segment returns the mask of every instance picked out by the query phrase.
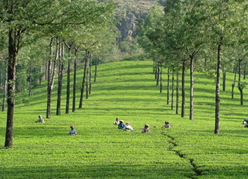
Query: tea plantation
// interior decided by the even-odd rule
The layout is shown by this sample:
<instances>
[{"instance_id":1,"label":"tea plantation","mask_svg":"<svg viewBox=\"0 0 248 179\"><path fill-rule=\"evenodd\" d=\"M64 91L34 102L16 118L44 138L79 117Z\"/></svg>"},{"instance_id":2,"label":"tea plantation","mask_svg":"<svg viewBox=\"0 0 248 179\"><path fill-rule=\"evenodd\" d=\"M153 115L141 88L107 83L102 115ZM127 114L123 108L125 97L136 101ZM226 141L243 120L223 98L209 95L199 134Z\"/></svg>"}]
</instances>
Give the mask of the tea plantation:
<instances>
[{"instance_id":1,"label":"tea plantation","mask_svg":"<svg viewBox=\"0 0 248 179\"><path fill-rule=\"evenodd\" d=\"M215 117L215 82L213 78L209 78L200 73L194 73L194 121L189 121L189 73L186 77L186 102L185 117L181 118L180 114L176 114L175 109L171 110L171 104L167 105L167 74L163 74L163 93L160 93L155 81L151 61L121 61L98 65L97 81L92 84L92 92L87 99L83 99L83 108L65 115L66 89L66 81L63 82L63 89L61 115L56 117L57 86L56 80L52 98L52 113L50 119L46 119L44 124L35 122L40 114L46 117L47 87L47 82L43 80L43 84L32 90L33 95L29 101L27 96L24 104L17 96L14 120L13 147L9 149L4 148L6 125L6 112L0 113L0 142L2 146L0 150L0 178L6 179L27 178L118 178L183 178L215 179L220 178L248 178L248 156L247 143L248 129L241 125L243 119L247 117L248 102L246 89L244 89L244 105L240 106L239 93L237 86L235 90L234 99L231 99L231 85L233 81L233 74L227 73L226 91L221 91L220 134L214 135ZM117 117L131 124L135 131L128 132L118 129L113 123ZM74 125L77 131L78 136L69 136L70 125ZM77 84L81 85L83 70L78 70L77 75ZM146 123L150 125L150 133L140 133ZM170 121L171 129L160 129L165 121ZM77 93L77 107L79 103L80 89ZM179 112L181 109L181 88L180 91L180 105ZM176 100L174 96L174 105Z\"/></svg>"}]
</instances>

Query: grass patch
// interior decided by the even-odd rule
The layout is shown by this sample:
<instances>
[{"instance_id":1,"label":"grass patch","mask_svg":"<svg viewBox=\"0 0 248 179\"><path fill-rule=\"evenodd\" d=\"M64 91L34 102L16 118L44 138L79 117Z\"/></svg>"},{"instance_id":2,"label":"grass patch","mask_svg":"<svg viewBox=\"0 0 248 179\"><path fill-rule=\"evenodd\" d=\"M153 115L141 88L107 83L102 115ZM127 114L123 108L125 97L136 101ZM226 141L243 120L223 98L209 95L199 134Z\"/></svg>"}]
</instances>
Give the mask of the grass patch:
<instances>
[{"instance_id":1,"label":"grass patch","mask_svg":"<svg viewBox=\"0 0 248 179\"><path fill-rule=\"evenodd\" d=\"M186 77L186 102L185 119L175 114L175 110L171 111L171 106L166 104L166 73L164 77L164 91L160 94L152 73L152 61L123 61L103 64L98 67L98 73L97 82L92 84L92 92L88 100L84 99L82 109L78 109L73 113L65 114L65 103L66 79L64 77L61 116L56 116L57 85L55 85L52 101L52 113L50 119L45 119L45 124L35 123L39 114L45 116L46 108L46 82L44 81L41 86L33 90L33 96L26 104L18 101L15 109L13 145L11 149L0 148L1 159L0 164L0 178L244 178L248 175L247 164L248 155L246 144L247 129L240 124L246 116L247 99L244 99L244 105L240 106L238 89L235 88L235 99L231 100L231 86L233 78L233 74L227 74L226 92L221 91L221 126L219 135L214 135L215 86L214 79L205 77L203 74L195 73L194 96L194 121L189 121L189 73ZM117 116L130 124L135 129L131 133L120 130L112 124ZM6 112L2 112L0 116L0 142L4 145L5 136ZM75 136L68 136L70 125L74 125L79 135ZM146 123L150 124L150 133L140 133ZM171 125L171 129L160 130L166 119ZM83 71L78 71L77 81L81 83ZM81 94L77 90L77 100ZM243 97L247 96L245 89Z\"/></svg>"}]
</instances>

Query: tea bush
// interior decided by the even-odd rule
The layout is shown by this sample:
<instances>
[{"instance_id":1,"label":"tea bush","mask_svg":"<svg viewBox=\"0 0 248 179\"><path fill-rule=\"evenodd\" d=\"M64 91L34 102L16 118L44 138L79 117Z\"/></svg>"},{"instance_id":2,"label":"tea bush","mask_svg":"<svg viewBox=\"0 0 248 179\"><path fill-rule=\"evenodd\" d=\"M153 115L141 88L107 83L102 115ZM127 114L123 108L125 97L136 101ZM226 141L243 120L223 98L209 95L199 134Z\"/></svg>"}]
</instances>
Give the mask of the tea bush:
<instances>
[{"instance_id":1,"label":"tea bush","mask_svg":"<svg viewBox=\"0 0 248 179\"><path fill-rule=\"evenodd\" d=\"M160 93L155 81L151 61L122 61L103 64L98 67L97 82L92 84L92 93L87 100L83 99L83 108L65 115L65 102L66 80L64 76L61 112L60 116L55 115L56 109L57 87L55 86L52 98L52 113L50 119L46 119L44 124L34 122L40 113L45 118L46 108L46 82L34 89L32 98L26 103L16 102L14 121L13 148L8 149L0 148L0 178L203 178L245 178L248 174L246 162L248 158L246 143L247 130L241 124L246 115L247 104L246 93L244 89L244 106L240 105L238 89L235 88L235 99L231 99L231 86L234 74L227 74L226 91L221 91L220 134L214 135L215 95L215 84L213 78L209 78L199 73L195 73L194 96L194 121L189 121L189 73L186 77L186 102L185 117L181 119L180 114L176 115L175 110L171 110L171 106L166 104L166 91L167 75L163 75L163 93ZM135 131L128 132L117 129L113 124L116 116L131 124ZM0 143L4 145L6 125L6 111L0 114ZM78 133L78 136L68 136L70 125L74 125ZM160 129L166 120L170 122L172 129ZM150 133L140 133L146 123L150 125ZM77 82L82 81L83 70L77 72ZM80 91L77 91L77 106L79 102Z\"/></svg>"}]
</instances>

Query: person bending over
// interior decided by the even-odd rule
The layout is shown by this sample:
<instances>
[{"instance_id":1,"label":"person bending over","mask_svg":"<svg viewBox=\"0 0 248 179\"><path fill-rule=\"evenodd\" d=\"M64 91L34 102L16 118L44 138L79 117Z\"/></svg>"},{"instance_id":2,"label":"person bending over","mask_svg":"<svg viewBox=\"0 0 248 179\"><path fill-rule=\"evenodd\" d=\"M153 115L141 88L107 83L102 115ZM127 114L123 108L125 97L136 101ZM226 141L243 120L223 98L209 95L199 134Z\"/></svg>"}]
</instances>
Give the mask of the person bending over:
<instances>
[{"instance_id":1,"label":"person bending over","mask_svg":"<svg viewBox=\"0 0 248 179\"><path fill-rule=\"evenodd\" d=\"M142 133L149 133L149 125L147 124L146 123L143 129L142 128Z\"/></svg>"},{"instance_id":2,"label":"person bending over","mask_svg":"<svg viewBox=\"0 0 248 179\"><path fill-rule=\"evenodd\" d=\"M123 129L125 126L123 119L122 121L121 119L118 125L118 129Z\"/></svg>"},{"instance_id":3,"label":"person bending over","mask_svg":"<svg viewBox=\"0 0 248 179\"><path fill-rule=\"evenodd\" d=\"M165 121L165 125L161 127L164 128L171 128L171 127L168 121Z\"/></svg>"},{"instance_id":4,"label":"person bending over","mask_svg":"<svg viewBox=\"0 0 248 179\"><path fill-rule=\"evenodd\" d=\"M36 121L34 122L37 123L38 122L45 123L44 119L43 119L42 115L39 115L38 118L40 118Z\"/></svg>"},{"instance_id":5,"label":"person bending over","mask_svg":"<svg viewBox=\"0 0 248 179\"><path fill-rule=\"evenodd\" d=\"M117 116L116 121L113 122L114 125L118 125L119 123L119 118Z\"/></svg>"},{"instance_id":6,"label":"person bending over","mask_svg":"<svg viewBox=\"0 0 248 179\"><path fill-rule=\"evenodd\" d=\"M125 127L122 129L128 131L133 131L133 129L129 124L129 122L127 122Z\"/></svg>"},{"instance_id":7,"label":"person bending over","mask_svg":"<svg viewBox=\"0 0 248 179\"><path fill-rule=\"evenodd\" d=\"M69 131L69 135L77 135L77 133L74 126L73 125L69 127L72 129Z\"/></svg>"}]
</instances>

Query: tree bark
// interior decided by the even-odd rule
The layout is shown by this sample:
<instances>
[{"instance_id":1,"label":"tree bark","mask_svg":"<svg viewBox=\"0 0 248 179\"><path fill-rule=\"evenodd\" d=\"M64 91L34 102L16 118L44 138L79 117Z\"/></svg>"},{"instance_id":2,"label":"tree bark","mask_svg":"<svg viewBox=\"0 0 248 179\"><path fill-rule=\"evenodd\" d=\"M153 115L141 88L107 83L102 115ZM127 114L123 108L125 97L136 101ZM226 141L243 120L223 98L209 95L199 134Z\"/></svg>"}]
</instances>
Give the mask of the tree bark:
<instances>
[{"instance_id":1,"label":"tree bark","mask_svg":"<svg viewBox=\"0 0 248 179\"><path fill-rule=\"evenodd\" d=\"M6 98L7 88L8 80L7 82L8 76L8 61L6 57L5 66L5 77L4 84L4 88L3 92L4 90L3 98L2 111L5 111Z\"/></svg>"},{"instance_id":2,"label":"tree bark","mask_svg":"<svg viewBox=\"0 0 248 179\"><path fill-rule=\"evenodd\" d=\"M89 82L89 94L91 94L91 87L92 83L91 79L92 73L92 54L90 54L90 69Z\"/></svg>"},{"instance_id":3,"label":"tree bark","mask_svg":"<svg viewBox=\"0 0 248 179\"><path fill-rule=\"evenodd\" d=\"M176 114L179 114L179 72L178 70L177 73L177 79L176 92ZM179 71L179 63L178 65L178 69Z\"/></svg>"},{"instance_id":4,"label":"tree bark","mask_svg":"<svg viewBox=\"0 0 248 179\"><path fill-rule=\"evenodd\" d=\"M21 30L17 30L12 28L9 31L9 42L8 51L9 55L8 64L8 84L7 92L8 96L7 101L8 106L7 113L6 136L5 137L5 147L12 147L13 143L13 120L14 116L15 100L15 76L16 60L16 56L18 52L19 43Z\"/></svg>"},{"instance_id":5,"label":"tree bark","mask_svg":"<svg viewBox=\"0 0 248 179\"><path fill-rule=\"evenodd\" d=\"M226 73L227 72L223 71L223 91L225 91L226 81Z\"/></svg>"},{"instance_id":6,"label":"tree bark","mask_svg":"<svg viewBox=\"0 0 248 179\"><path fill-rule=\"evenodd\" d=\"M239 62L239 77L238 84L238 88L240 92L240 104L243 105L243 87L241 85L241 64L242 60L240 57Z\"/></svg>"},{"instance_id":7,"label":"tree bark","mask_svg":"<svg viewBox=\"0 0 248 179\"><path fill-rule=\"evenodd\" d=\"M168 79L167 86L167 104L169 104L170 98L169 100L170 93L169 95L170 91L170 70L168 66L168 72L167 73L168 77L167 81Z\"/></svg>"},{"instance_id":8,"label":"tree bark","mask_svg":"<svg viewBox=\"0 0 248 179\"><path fill-rule=\"evenodd\" d=\"M84 69L83 81L82 82L81 93L80 97L79 108L82 108L83 98L84 89L85 85L85 79L87 67L88 59L87 54L88 56L87 52L88 53L86 50L85 66Z\"/></svg>"},{"instance_id":9,"label":"tree bark","mask_svg":"<svg viewBox=\"0 0 248 179\"><path fill-rule=\"evenodd\" d=\"M190 55L190 120L193 120L193 87L194 83L193 78L193 74L194 70L193 72L194 57L194 51L192 55Z\"/></svg>"},{"instance_id":10,"label":"tree bark","mask_svg":"<svg viewBox=\"0 0 248 179\"><path fill-rule=\"evenodd\" d=\"M59 40L57 37L56 40L57 40L55 56L54 61L53 58L53 37L51 38L50 47L50 59L48 63L48 92L47 105L47 109L46 118L50 118L51 112L51 105L52 93L54 82L56 70L57 61L58 57ZM53 63L53 68L52 66Z\"/></svg>"},{"instance_id":11,"label":"tree bark","mask_svg":"<svg viewBox=\"0 0 248 179\"><path fill-rule=\"evenodd\" d=\"M181 117L184 117L185 113L185 83L184 85L185 81L184 83L185 79L185 70L186 62L187 61L183 60L182 73L182 102L181 113Z\"/></svg>"},{"instance_id":12,"label":"tree bark","mask_svg":"<svg viewBox=\"0 0 248 179\"><path fill-rule=\"evenodd\" d=\"M234 90L236 79L237 66L235 65L233 70L234 72L234 81L232 85L232 100L234 97Z\"/></svg>"},{"instance_id":13,"label":"tree bark","mask_svg":"<svg viewBox=\"0 0 248 179\"><path fill-rule=\"evenodd\" d=\"M153 58L153 72L155 76L155 79L157 79L157 70L155 58Z\"/></svg>"},{"instance_id":14,"label":"tree bark","mask_svg":"<svg viewBox=\"0 0 248 179\"><path fill-rule=\"evenodd\" d=\"M216 96L215 113L215 129L214 133L217 134L219 134L220 126L220 79L221 63L221 50L223 37L220 37L220 42L218 46L218 50L217 63L217 69L216 76L217 74L216 81Z\"/></svg>"},{"instance_id":15,"label":"tree bark","mask_svg":"<svg viewBox=\"0 0 248 179\"><path fill-rule=\"evenodd\" d=\"M174 69L172 72L172 85L171 98L171 110L173 110L173 108L174 102L173 104L174 100L173 102L174 96Z\"/></svg>"},{"instance_id":16,"label":"tree bark","mask_svg":"<svg viewBox=\"0 0 248 179\"><path fill-rule=\"evenodd\" d=\"M70 95L70 75L71 61L71 46L69 49L69 58L68 62L67 75L67 88L66 103L66 114L70 113L69 112Z\"/></svg>"},{"instance_id":17,"label":"tree bark","mask_svg":"<svg viewBox=\"0 0 248 179\"><path fill-rule=\"evenodd\" d=\"M62 54L61 56L62 51L61 42L59 42L59 65L58 80L58 84L57 99L57 106L56 115L60 115L61 113L61 101L62 85L63 75L62 70L63 72L63 67Z\"/></svg>"},{"instance_id":18,"label":"tree bark","mask_svg":"<svg viewBox=\"0 0 248 179\"><path fill-rule=\"evenodd\" d=\"M86 99L88 99L89 91L89 64L87 61L86 74ZM88 52L88 56L90 57L90 52Z\"/></svg>"},{"instance_id":19,"label":"tree bark","mask_svg":"<svg viewBox=\"0 0 248 179\"><path fill-rule=\"evenodd\" d=\"M157 79L156 86L160 85L159 84L159 80L160 70L160 66L158 62L157 65Z\"/></svg>"},{"instance_id":20,"label":"tree bark","mask_svg":"<svg viewBox=\"0 0 248 179\"><path fill-rule=\"evenodd\" d=\"M74 68L74 73L73 88L73 99L72 112L75 112L75 108L76 98L76 76L77 62L77 52L75 49L75 53Z\"/></svg>"}]
</instances>

